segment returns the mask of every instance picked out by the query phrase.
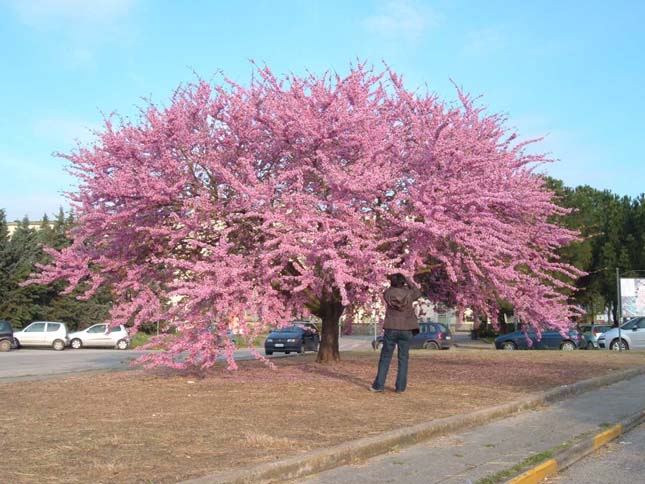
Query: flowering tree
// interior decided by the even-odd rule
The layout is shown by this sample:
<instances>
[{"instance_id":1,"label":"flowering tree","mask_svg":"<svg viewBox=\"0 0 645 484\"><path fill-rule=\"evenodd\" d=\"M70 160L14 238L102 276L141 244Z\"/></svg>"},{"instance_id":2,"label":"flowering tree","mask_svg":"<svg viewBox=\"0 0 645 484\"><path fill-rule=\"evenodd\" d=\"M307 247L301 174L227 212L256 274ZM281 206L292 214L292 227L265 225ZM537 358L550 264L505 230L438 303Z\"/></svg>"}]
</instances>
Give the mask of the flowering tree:
<instances>
[{"instance_id":1,"label":"flowering tree","mask_svg":"<svg viewBox=\"0 0 645 484\"><path fill-rule=\"evenodd\" d=\"M372 305L379 298L387 274L396 270L422 279L430 300L467 306L494 318L499 300L513 301L516 313L539 328L546 323L564 329L576 309L566 304L567 281L579 274L573 268L558 262L555 250L575 239L575 234L550 222L561 213L534 168L547 159L524 152L528 142L516 143L499 115L488 115L458 89L460 103L450 107L431 94L421 95L408 91L394 72L377 73L359 64L344 78L334 75L277 78L265 67L247 88L228 81L214 86L202 80L177 90L168 108L147 105L136 122L107 120L95 143L65 155L79 181L78 193L69 194L79 222L73 233L73 245L61 251L50 251L54 258L31 282L48 283L61 278L85 289L87 298L103 285L109 285L116 299L111 314L112 324L132 324L135 329L147 321L170 321L178 333L162 336L154 343L168 350L144 357L145 364L178 367L195 364L208 368L223 351L234 368L231 342L220 348L215 342L233 323L250 339L268 325L285 324L295 315L311 312L324 322L318 362L338 359L338 321L341 316Z\"/></svg>"}]
</instances>

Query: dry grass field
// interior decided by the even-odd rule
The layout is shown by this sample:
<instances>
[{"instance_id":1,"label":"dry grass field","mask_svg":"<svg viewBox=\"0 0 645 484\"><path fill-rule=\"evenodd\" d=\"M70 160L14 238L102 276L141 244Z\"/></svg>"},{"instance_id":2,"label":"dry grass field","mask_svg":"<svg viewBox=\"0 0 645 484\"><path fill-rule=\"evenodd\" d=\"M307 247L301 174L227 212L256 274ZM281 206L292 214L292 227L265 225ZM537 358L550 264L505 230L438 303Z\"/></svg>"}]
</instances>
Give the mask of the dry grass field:
<instances>
[{"instance_id":1,"label":"dry grass field","mask_svg":"<svg viewBox=\"0 0 645 484\"><path fill-rule=\"evenodd\" d=\"M375 373L378 354L370 352L346 353L340 363L329 367L314 363L315 355L297 356L274 360L278 367L274 371L255 361L240 363L240 370L232 374L218 368L201 375L134 371L74 376L57 379L0 384L0 453L3 457L2 483L172 483L227 469L249 466L385 431L407 425L458 414L509 401L535 392L629 367L645 365L645 353L590 351L526 351L506 352L470 351L412 352L408 392L398 396L392 388L396 367L395 360L388 379L389 391L377 395L367 391Z\"/></svg>"}]
</instances>

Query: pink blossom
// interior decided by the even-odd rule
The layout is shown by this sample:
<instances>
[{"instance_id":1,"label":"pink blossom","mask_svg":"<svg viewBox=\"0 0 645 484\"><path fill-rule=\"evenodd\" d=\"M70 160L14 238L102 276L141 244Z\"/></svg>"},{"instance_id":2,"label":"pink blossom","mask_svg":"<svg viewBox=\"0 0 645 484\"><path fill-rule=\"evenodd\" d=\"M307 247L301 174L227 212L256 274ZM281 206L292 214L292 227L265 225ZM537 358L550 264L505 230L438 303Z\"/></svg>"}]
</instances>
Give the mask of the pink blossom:
<instances>
[{"instance_id":1,"label":"pink blossom","mask_svg":"<svg viewBox=\"0 0 645 484\"><path fill-rule=\"evenodd\" d=\"M201 81L179 88L166 108L148 104L135 122L108 117L96 143L64 155L79 183L78 191L68 195L79 218L72 245L60 252L50 251L55 260L32 279L45 284L61 279L86 289L86 297L102 285L109 285L116 299L111 314L113 324L131 324L135 331L145 322L162 321L175 327L178 333L163 335L153 343L167 350L144 357L145 365L211 367L222 355L234 369L233 345L214 345L214 336L234 326L250 341L268 325L286 324L292 317L306 315L313 301L329 298L336 290L346 314L370 307L379 299L388 272L420 273L430 300L470 308L496 319L498 300L511 301L518 316L540 329L546 324L565 330L576 311L566 300L579 271L558 261L557 250L577 238L575 233L553 224L554 215L562 214L534 167L550 160L524 152L527 142L513 144L518 135L505 129L503 116L487 113L459 89L460 105L446 105L435 96L408 91L394 72L377 73L359 64L345 77L334 75L276 78L267 67L246 87L226 81L217 86Z\"/></svg>"}]
</instances>

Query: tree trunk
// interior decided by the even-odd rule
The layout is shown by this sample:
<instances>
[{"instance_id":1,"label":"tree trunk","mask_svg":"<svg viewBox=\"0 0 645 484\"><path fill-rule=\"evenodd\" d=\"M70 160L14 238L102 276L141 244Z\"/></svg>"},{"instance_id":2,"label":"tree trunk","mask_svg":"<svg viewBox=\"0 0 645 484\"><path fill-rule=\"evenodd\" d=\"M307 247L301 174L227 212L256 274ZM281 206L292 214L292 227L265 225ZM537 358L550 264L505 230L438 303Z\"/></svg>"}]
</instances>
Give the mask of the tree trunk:
<instances>
[{"instance_id":1,"label":"tree trunk","mask_svg":"<svg viewBox=\"0 0 645 484\"><path fill-rule=\"evenodd\" d=\"M614 323L615 325L619 318L618 317L618 308L616 303L615 305L613 301L609 301L608 303L609 309L611 316L613 319L613 325Z\"/></svg>"},{"instance_id":2,"label":"tree trunk","mask_svg":"<svg viewBox=\"0 0 645 484\"><path fill-rule=\"evenodd\" d=\"M340 360L339 345L339 321L344 309L339 299L332 296L331 300L321 300L318 316L322 319L322 337L316 362L326 364L336 362Z\"/></svg>"}]
</instances>

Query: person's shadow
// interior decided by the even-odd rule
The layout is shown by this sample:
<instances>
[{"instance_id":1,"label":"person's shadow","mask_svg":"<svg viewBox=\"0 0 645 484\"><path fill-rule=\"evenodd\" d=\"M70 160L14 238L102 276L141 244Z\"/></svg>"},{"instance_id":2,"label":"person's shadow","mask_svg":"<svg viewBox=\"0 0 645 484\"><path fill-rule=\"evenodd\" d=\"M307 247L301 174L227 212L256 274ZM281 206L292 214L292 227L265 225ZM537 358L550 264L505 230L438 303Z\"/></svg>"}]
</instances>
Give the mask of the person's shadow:
<instances>
[{"instance_id":1,"label":"person's shadow","mask_svg":"<svg viewBox=\"0 0 645 484\"><path fill-rule=\"evenodd\" d=\"M300 369L301 372L320 376L346 382L359 387L367 389L371 386L371 381L368 383L363 379L353 374L337 370L331 367L314 366L310 366L305 368Z\"/></svg>"}]
</instances>

